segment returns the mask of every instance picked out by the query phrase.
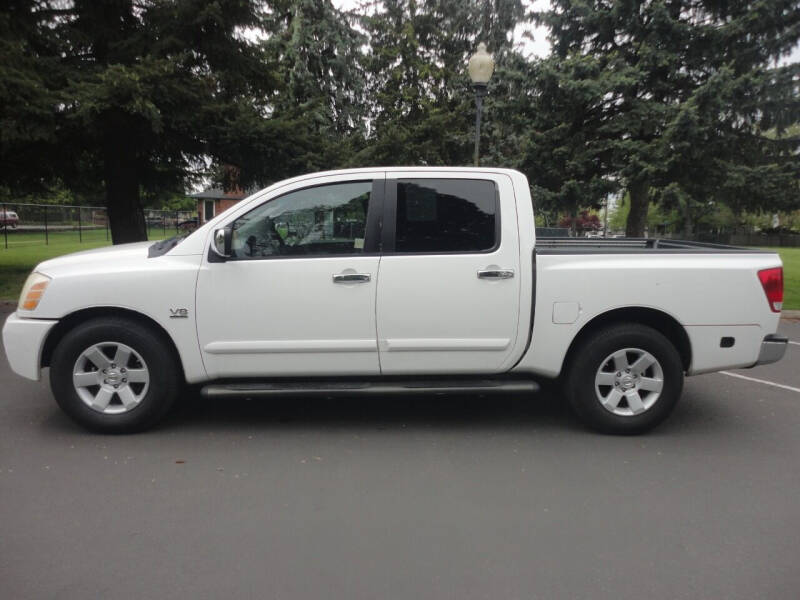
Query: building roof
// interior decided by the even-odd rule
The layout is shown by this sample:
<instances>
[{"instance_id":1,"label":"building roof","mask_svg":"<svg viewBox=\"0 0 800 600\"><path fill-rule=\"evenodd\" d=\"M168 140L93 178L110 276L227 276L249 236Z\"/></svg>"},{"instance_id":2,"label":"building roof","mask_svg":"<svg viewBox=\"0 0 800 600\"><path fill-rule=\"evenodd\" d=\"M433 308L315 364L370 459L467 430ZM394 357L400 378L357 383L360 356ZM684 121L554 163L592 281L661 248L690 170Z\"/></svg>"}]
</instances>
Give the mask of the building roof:
<instances>
[{"instance_id":1,"label":"building roof","mask_svg":"<svg viewBox=\"0 0 800 600\"><path fill-rule=\"evenodd\" d=\"M240 200L246 197L247 194L241 190L237 191L231 191L227 192L220 188L209 188L203 191L191 194L189 194L189 197L197 199L229 199Z\"/></svg>"}]
</instances>

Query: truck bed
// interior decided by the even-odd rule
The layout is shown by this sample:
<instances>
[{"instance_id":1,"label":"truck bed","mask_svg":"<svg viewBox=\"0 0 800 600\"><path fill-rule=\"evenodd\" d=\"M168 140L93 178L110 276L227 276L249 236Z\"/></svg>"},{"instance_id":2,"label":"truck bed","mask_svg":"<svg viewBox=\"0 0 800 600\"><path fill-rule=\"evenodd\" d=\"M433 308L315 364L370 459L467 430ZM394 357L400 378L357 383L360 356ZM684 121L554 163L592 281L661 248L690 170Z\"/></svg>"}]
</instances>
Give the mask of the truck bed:
<instances>
[{"instance_id":1,"label":"truck bed","mask_svg":"<svg viewBox=\"0 0 800 600\"><path fill-rule=\"evenodd\" d=\"M711 243L658 238L580 238L558 237L536 237L536 254L644 254L649 253L672 254L769 254L774 252L768 250L740 247Z\"/></svg>"}]
</instances>

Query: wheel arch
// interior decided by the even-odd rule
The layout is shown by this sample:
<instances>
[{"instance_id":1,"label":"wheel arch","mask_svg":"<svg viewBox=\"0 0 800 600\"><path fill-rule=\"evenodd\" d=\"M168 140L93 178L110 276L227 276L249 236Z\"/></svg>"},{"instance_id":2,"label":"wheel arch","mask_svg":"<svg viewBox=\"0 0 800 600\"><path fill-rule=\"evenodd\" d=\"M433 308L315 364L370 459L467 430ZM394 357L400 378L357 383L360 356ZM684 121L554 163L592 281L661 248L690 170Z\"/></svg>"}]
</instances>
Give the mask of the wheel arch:
<instances>
[{"instance_id":1,"label":"wheel arch","mask_svg":"<svg viewBox=\"0 0 800 600\"><path fill-rule=\"evenodd\" d=\"M73 312L65 316L51 329L46 338L41 354L40 367L49 367L54 349L67 333L81 324L98 317L124 317L150 328L160 336L173 354L180 369L180 376L185 380L183 364L180 354L174 342L169 334L157 321L142 313L127 308L108 306L101 306L83 309Z\"/></svg>"},{"instance_id":2,"label":"wheel arch","mask_svg":"<svg viewBox=\"0 0 800 600\"><path fill-rule=\"evenodd\" d=\"M566 354L562 369L562 373L566 372L575 353L582 341L597 331L611 325L623 323L634 323L648 326L658 331L670 341L679 353L684 372L690 369L692 358L692 351L690 339L685 329L674 317L663 311L648 307L640 307L636 306L613 309L595 316L582 327L572 341Z\"/></svg>"}]
</instances>

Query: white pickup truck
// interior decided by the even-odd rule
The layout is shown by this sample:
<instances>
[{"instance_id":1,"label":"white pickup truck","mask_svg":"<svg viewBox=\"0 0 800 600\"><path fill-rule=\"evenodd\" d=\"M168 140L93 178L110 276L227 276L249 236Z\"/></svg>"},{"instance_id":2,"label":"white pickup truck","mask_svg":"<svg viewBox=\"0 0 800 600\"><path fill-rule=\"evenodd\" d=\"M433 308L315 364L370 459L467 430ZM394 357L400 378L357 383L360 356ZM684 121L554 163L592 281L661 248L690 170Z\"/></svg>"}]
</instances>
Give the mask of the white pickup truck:
<instances>
[{"instance_id":1,"label":"white pickup truck","mask_svg":"<svg viewBox=\"0 0 800 600\"><path fill-rule=\"evenodd\" d=\"M643 432L666 418L680 397L684 376L772 362L784 356L787 340L777 334L783 292L782 261L772 252L662 240L536 239L533 208L527 178L513 170L482 168L371 168L319 173L282 181L251 196L185 237L79 252L41 263L26 281L17 311L4 323L3 340L10 365L18 374L38 381L42 367L48 367L52 391L60 407L87 428L109 432L140 430L154 424L165 414L184 383L201 384L205 396L336 395L418 393L532 393L541 379L558 379L572 408L590 426L611 433Z\"/></svg>"}]
</instances>

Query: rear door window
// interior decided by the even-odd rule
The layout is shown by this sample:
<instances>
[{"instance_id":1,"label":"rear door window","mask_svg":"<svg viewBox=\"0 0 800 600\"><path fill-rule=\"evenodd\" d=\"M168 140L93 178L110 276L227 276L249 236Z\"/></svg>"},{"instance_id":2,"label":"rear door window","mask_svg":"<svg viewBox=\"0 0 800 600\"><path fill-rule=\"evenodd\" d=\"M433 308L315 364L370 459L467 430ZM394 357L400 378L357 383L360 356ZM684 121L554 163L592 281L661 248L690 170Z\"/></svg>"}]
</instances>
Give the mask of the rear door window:
<instances>
[{"instance_id":1,"label":"rear door window","mask_svg":"<svg viewBox=\"0 0 800 600\"><path fill-rule=\"evenodd\" d=\"M486 252L495 248L499 242L498 198L495 183L491 181L470 179L399 179L397 183L396 218L394 251L400 253L463 253Z\"/></svg>"}]
</instances>

